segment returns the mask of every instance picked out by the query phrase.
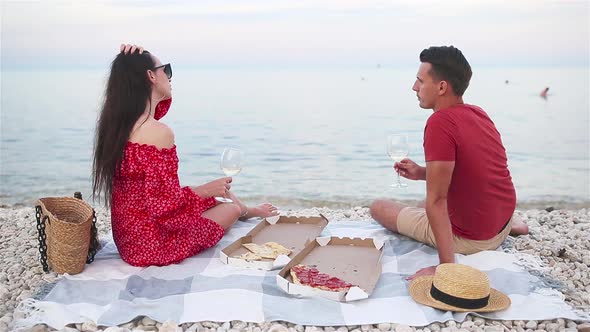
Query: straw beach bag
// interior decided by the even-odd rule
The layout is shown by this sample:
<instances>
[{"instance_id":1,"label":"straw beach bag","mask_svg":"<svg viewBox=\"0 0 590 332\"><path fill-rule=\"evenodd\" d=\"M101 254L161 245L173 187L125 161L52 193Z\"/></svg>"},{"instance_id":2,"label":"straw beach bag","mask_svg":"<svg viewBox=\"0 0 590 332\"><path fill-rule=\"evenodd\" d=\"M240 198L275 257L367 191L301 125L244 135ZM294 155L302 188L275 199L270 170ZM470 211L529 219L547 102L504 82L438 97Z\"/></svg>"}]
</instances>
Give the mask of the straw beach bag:
<instances>
[{"instance_id":1,"label":"straw beach bag","mask_svg":"<svg viewBox=\"0 0 590 332\"><path fill-rule=\"evenodd\" d=\"M36 214L39 244L40 260L45 272L49 272L49 267L57 273L77 274L83 270L86 263L91 263L98 248L98 243L95 212L88 204L81 199L81 194L76 192L77 198L65 197L49 197L38 199L36 207Z\"/></svg>"}]
</instances>

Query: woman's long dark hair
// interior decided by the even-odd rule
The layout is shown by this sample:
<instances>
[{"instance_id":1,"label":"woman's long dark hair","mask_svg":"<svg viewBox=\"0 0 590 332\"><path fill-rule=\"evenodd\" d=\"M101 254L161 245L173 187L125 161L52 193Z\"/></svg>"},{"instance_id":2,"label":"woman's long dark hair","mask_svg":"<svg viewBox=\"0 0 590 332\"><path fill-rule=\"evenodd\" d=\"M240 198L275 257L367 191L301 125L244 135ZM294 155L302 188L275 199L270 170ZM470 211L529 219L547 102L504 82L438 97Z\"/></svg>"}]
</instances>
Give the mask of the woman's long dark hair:
<instances>
[{"instance_id":1,"label":"woman's long dark hair","mask_svg":"<svg viewBox=\"0 0 590 332\"><path fill-rule=\"evenodd\" d=\"M155 64L149 52L145 51L141 54L137 51L131 54L119 53L112 63L104 98L104 102L98 121L95 134L93 168L93 198L99 197L103 194L105 207L109 207L111 203L112 186L114 177L120 166L125 147L135 123L144 112L148 101L151 97L152 86L147 76L147 70L152 69Z\"/></svg>"}]
</instances>

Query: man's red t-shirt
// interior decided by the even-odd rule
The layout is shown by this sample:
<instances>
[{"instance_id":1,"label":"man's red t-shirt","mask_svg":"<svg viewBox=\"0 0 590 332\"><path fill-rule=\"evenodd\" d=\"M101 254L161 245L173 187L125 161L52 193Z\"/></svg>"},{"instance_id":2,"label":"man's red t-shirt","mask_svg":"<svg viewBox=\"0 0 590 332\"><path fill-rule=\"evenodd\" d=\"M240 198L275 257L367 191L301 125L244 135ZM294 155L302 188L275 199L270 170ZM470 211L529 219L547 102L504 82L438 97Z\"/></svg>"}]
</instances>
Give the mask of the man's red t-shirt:
<instances>
[{"instance_id":1,"label":"man's red t-shirt","mask_svg":"<svg viewBox=\"0 0 590 332\"><path fill-rule=\"evenodd\" d=\"M436 161L456 161L447 197L447 205L453 233L461 237L474 240L486 240L496 236L513 214L516 204L516 193L507 164L507 158L500 134L492 121L482 109L472 105L462 104L434 112L427 121L424 133L425 162Z\"/></svg>"}]
</instances>

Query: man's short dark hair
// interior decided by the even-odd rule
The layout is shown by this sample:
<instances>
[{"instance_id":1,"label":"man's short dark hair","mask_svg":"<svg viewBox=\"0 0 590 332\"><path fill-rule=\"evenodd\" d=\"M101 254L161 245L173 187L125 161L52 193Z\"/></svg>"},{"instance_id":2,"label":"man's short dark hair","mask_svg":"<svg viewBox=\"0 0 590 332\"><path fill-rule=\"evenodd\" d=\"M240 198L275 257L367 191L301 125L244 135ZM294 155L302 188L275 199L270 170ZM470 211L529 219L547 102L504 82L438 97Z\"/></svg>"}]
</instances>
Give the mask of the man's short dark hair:
<instances>
[{"instance_id":1,"label":"man's short dark hair","mask_svg":"<svg viewBox=\"0 0 590 332\"><path fill-rule=\"evenodd\" d=\"M434 46L424 49L420 54L420 61L430 63L432 66L430 73L435 79L449 82L453 89L454 93L458 96L462 96L467 88L472 75L471 67L461 51L453 46Z\"/></svg>"}]
</instances>

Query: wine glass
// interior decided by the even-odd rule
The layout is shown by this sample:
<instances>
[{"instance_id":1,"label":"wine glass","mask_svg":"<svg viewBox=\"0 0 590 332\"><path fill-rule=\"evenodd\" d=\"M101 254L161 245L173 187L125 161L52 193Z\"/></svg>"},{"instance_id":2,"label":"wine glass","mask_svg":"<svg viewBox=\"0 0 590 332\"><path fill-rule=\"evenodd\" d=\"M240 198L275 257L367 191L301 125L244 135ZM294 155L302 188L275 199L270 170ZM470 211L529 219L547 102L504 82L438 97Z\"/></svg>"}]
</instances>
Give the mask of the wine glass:
<instances>
[{"instance_id":1,"label":"wine glass","mask_svg":"<svg viewBox=\"0 0 590 332\"><path fill-rule=\"evenodd\" d=\"M243 157L243 153L238 149L231 147L226 147L223 152L221 158L220 167L224 174L229 177L236 175L241 171L242 167ZM215 197L216 200L223 203L232 203L233 200L223 197Z\"/></svg>"},{"instance_id":2,"label":"wine glass","mask_svg":"<svg viewBox=\"0 0 590 332\"><path fill-rule=\"evenodd\" d=\"M400 162L409 155L409 149L408 138L407 134L396 134L387 136L387 142L386 147L388 156L395 162ZM399 172L397 172L397 183L390 185L394 188L402 188L407 187L407 184L401 182Z\"/></svg>"}]
</instances>

